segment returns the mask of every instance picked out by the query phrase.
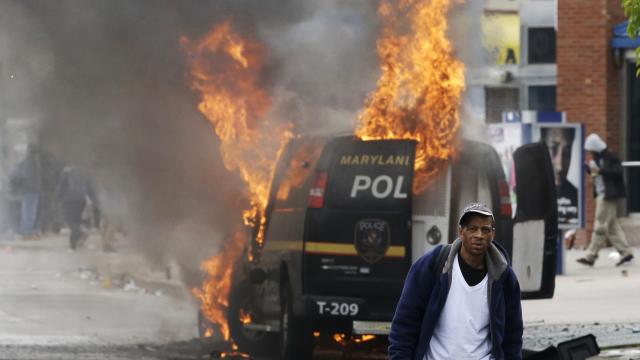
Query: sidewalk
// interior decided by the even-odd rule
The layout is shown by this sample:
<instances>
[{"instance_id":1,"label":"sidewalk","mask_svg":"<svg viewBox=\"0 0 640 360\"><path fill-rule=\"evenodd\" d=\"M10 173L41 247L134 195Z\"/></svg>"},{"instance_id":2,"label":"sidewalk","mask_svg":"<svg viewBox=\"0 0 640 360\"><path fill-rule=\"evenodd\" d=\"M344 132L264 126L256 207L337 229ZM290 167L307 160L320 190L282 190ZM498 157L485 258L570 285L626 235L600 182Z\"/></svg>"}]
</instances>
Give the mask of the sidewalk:
<instances>
[{"instance_id":1,"label":"sidewalk","mask_svg":"<svg viewBox=\"0 0 640 360\"><path fill-rule=\"evenodd\" d=\"M7 253L20 251L35 252L45 251L51 253L60 263L55 266L61 272L77 272L81 277L91 281L99 281L103 288L122 288L128 291L136 291L154 294L160 296L170 296L178 298L185 298L190 296L187 290L180 281L179 268L170 264L164 267L154 266L140 254L135 252L131 245L120 241L115 246L116 252L109 253L103 252L100 248L100 238L98 233L91 233L83 248L74 251L69 249L68 235L64 232L58 235L47 235L38 240L27 240L15 239L8 235L0 235L0 252Z\"/></svg>"},{"instance_id":2,"label":"sidewalk","mask_svg":"<svg viewBox=\"0 0 640 360\"><path fill-rule=\"evenodd\" d=\"M554 298L546 300L526 300L522 302L525 325L525 348L540 349L573 338L591 333L595 335L600 348L628 345L640 345L640 247L633 247L636 258L629 263L618 267L614 266L617 260L609 256L617 253L612 247L601 250L598 260L594 266L590 267L577 263L576 259L586 254L585 250L573 250L565 251L564 265L565 273L556 277L556 285Z\"/></svg>"}]
</instances>

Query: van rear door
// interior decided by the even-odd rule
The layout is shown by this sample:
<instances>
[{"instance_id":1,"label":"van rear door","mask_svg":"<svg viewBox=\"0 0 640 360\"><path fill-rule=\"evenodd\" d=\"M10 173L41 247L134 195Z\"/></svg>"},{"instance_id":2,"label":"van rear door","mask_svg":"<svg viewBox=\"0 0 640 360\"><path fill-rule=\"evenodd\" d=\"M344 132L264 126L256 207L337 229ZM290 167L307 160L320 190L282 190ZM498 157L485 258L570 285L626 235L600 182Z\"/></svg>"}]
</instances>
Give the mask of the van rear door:
<instances>
[{"instance_id":1,"label":"van rear door","mask_svg":"<svg viewBox=\"0 0 640 360\"><path fill-rule=\"evenodd\" d=\"M544 143L539 142L522 146L513 153L516 178L516 185L517 207L513 230L512 266L519 280L523 299L530 299L549 298L553 297L555 285L556 261L558 231L556 193L553 171L548 149Z\"/></svg>"},{"instance_id":2,"label":"van rear door","mask_svg":"<svg viewBox=\"0 0 640 360\"><path fill-rule=\"evenodd\" d=\"M311 205L307 212L307 232L305 236L304 279L304 291L308 294L332 296L384 296L393 298L393 302L402 289L402 283L410 266L411 242L411 192L415 151L415 142L410 140L387 140L363 141L350 137L340 137L328 143L316 168L316 177L324 180L324 189L320 193L324 194L324 201L319 203L321 207Z\"/></svg>"}]
</instances>

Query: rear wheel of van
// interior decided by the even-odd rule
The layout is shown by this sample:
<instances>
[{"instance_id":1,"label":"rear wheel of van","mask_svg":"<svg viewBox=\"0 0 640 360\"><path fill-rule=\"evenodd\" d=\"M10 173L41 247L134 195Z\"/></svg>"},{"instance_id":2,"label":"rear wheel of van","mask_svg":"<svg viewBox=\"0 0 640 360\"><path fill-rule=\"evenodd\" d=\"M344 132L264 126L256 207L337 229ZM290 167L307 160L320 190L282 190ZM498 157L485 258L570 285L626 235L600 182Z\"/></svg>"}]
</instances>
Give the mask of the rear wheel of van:
<instances>
[{"instance_id":1,"label":"rear wheel of van","mask_svg":"<svg viewBox=\"0 0 640 360\"><path fill-rule=\"evenodd\" d=\"M283 284L282 293L280 324L280 358L283 360L307 360L312 358L313 348L313 336L310 328L304 325L303 321L295 317L293 311L292 291L289 283Z\"/></svg>"},{"instance_id":2,"label":"rear wheel of van","mask_svg":"<svg viewBox=\"0 0 640 360\"><path fill-rule=\"evenodd\" d=\"M253 298L251 295L251 284L247 281L243 281L234 287L229 297L229 306L227 310L227 314L229 329L231 337L241 351L256 355L262 355L276 352L276 334L263 331L252 330L245 327L242 318L246 316L250 316L251 321L258 323L262 321L261 317L253 309L251 302Z\"/></svg>"}]
</instances>

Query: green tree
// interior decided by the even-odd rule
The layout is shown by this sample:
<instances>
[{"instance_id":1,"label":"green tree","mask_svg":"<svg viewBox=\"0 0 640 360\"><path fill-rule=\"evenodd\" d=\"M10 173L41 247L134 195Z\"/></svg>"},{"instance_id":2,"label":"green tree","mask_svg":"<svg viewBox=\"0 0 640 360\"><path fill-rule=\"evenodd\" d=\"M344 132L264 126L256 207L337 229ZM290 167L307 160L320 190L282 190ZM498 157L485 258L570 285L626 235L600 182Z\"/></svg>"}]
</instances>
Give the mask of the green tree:
<instances>
[{"instance_id":1,"label":"green tree","mask_svg":"<svg viewBox=\"0 0 640 360\"><path fill-rule=\"evenodd\" d=\"M623 0L623 6L625 14L628 18L627 32L631 39L636 39L640 31L640 0ZM640 59L640 46L636 50L636 59L639 59ZM640 76L640 62L637 61L637 75Z\"/></svg>"}]
</instances>

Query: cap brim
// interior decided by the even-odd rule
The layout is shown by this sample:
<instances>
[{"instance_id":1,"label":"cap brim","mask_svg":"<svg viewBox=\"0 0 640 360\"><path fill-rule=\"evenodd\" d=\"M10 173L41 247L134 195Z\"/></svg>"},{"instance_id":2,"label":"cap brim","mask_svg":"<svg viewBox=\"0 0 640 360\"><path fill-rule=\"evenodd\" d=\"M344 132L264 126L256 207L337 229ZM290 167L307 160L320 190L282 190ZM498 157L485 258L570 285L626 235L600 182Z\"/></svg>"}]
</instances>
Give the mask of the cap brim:
<instances>
[{"instance_id":1,"label":"cap brim","mask_svg":"<svg viewBox=\"0 0 640 360\"><path fill-rule=\"evenodd\" d=\"M460 216L458 224L460 225L462 221L464 218L465 217L470 214L478 214L486 216L491 216L489 217L494 218L493 213L491 212L480 210L471 210L466 212Z\"/></svg>"},{"instance_id":2,"label":"cap brim","mask_svg":"<svg viewBox=\"0 0 640 360\"><path fill-rule=\"evenodd\" d=\"M493 216L492 212L485 211L481 210L470 210L472 211L468 211L466 214L472 213L476 213L488 216Z\"/></svg>"}]
</instances>

